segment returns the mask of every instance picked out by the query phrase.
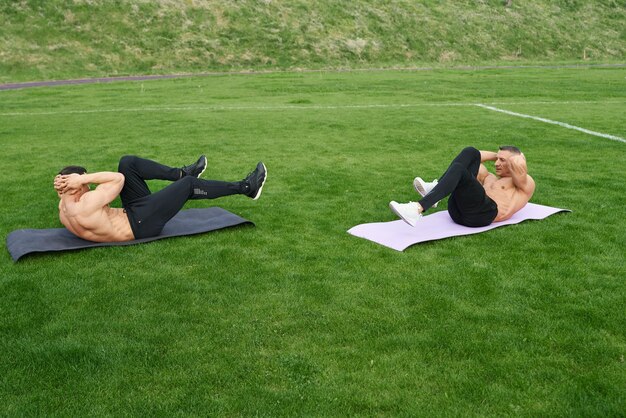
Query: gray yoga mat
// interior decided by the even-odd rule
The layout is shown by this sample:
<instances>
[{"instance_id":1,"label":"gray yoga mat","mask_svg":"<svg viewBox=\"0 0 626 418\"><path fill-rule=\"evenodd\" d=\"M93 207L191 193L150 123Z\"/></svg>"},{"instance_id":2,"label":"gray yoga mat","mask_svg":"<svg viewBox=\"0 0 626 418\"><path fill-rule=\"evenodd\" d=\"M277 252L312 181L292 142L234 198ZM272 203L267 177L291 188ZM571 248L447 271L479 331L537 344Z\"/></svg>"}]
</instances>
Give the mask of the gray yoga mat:
<instances>
[{"instance_id":1,"label":"gray yoga mat","mask_svg":"<svg viewBox=\"0 0 626 418\"><path fill-rule=\"evenodd\" d=\"M165 238L198 234L243 224L255 224L250 221L219 207L211 207L207 208L182 210L166 224L160 235L153 237L122 242L101 243L84 240L74 235L64 228L40 229L24 229L13 231L7 236L6 243L8 251L15 262L27 254L36 253L73 250L93 247L130 245L148 242Z\"/></svg>"}]
</instances>

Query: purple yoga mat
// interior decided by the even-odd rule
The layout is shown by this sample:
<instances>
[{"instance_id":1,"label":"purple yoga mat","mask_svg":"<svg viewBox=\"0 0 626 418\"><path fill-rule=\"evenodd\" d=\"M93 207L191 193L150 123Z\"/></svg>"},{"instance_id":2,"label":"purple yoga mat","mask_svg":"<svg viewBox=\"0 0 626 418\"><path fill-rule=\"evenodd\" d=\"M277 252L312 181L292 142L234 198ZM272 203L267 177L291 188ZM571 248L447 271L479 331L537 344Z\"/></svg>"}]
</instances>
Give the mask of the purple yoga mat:
<instances>
[{"instance_id":1,"label":"purple yoga mat","mask_svg":"<svg viewBox=\"0 0 626 418\"><path fill-rule=\"evenodd\" d=\"M370 223L358 225L348 230L349 234L366 239L399 251L403 251L410 246L419 243L457 236L476 234L499 227L518 223L530 219L539 220L559 212L572 212L569 210L529 203L509 220L494 223L488 226L475 228L462 226L453 222L447 211L442 211L421 217L416 227L412 227L401 220L386 222Z\"/></svg>"}]
</instances>

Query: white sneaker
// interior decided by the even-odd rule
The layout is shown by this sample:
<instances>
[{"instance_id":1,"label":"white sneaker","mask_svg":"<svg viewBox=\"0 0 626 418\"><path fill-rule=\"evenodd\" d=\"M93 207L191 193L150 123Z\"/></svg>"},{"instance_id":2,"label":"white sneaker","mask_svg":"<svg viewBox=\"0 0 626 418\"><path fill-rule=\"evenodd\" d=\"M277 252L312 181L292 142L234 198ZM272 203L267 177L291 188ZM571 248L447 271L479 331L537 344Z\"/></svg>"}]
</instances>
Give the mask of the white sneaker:
<instances>
[{"instance_id":1,"label":"white sneaker","mask_svg":"<svg viewBox=\"0 0 626 418\"><path fill-rule=\"evenodd\" d=\"M436 179L429 183L424 181L421 177L415 177L413 184L415 189L423 198L438 184L438 180ZM439 202L437 202L431 207L437 207Z\"/></svg>"},{"instance_id":2,"label":"white sneaker","mask_svg":"<svg viewBox=\"0 0 626 418\"><path fill-rule=\"evenodd\" d=\"M399 217L408 224L415 228L417 222L422 216L418 210L418 204L414 202L410 202L405 204L401 204L395 201L391 201L389 205L390 209Z\"/></svg>"}]
</instances>

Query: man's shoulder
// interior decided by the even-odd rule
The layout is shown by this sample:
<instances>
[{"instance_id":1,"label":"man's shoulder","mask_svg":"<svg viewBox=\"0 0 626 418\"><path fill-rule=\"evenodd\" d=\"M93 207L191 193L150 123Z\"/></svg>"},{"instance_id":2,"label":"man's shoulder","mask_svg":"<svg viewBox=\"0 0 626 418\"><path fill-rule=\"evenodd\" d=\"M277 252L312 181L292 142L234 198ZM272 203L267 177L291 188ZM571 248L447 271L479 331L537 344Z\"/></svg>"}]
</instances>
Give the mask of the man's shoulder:
<instances>
[{"instance_id":1,"label":"man's shoulder","mask_svg":"<svg viewBox=\"0 0 626 418\"><path fill-rule=\"evenodd\" d=\"M490 172L484 177L483 182L484 187L490 186L488 187L494 187L503 179Z\"/></svg>"},{"instance_id":2,"label":"man's shoulder","mask_svg":"<svg viewBox=\"0 0 626 418\"><path fill-rule=\"evenodd\" d=\"M96 211L104 208L109 203L103 201L103 197L106 197L106 193L104 191L96 189L87 192L82 195L77 203L84 209L81 210L92 211Z\"/></svg>"},{"instance_id":3,"label":"man's shoulder","mask_svg":"<svg viewBox=\"0 0 626 418\"><path fill-rule=\"evenodd\" d=\"M88 216L100 211L103 210L106 205L99 202L98 195L97 191L89 191L82 195L77 201L73 202L67 202L64 206L66 213L70 216Z\"/></svg>"}]
</instances>

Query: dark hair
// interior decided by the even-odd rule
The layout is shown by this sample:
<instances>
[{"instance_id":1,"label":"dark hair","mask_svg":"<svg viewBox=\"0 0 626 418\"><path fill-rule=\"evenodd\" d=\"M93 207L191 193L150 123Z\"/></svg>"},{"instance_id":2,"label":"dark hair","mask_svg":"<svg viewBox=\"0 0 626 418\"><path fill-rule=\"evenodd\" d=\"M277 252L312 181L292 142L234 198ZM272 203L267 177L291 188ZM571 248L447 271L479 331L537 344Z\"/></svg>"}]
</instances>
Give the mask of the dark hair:
<instances>
[{"instance_id":1,"label":"dark hair","mask_svg":"<svg viewBox=\"0 0 626 418\"><path fill-rule=\"evenodd\" d=\"M60 170L58 174L62 175L66 175L76 173L81 175L86 173L87 171L84 167L78 166L67 166Z\"/></svg>"},{"instance_id":2,"label":"dark hair","mask_svg":"<svg viewBox=\"0 0 626 418\"><path fill-rule=\"evenodd\" d=\"M510 145L504 145L499 147L499 150L506 151L508 151L515 154L521 154L521 153L520 149L514 146Z\"/></svg>"}]
</instances>

